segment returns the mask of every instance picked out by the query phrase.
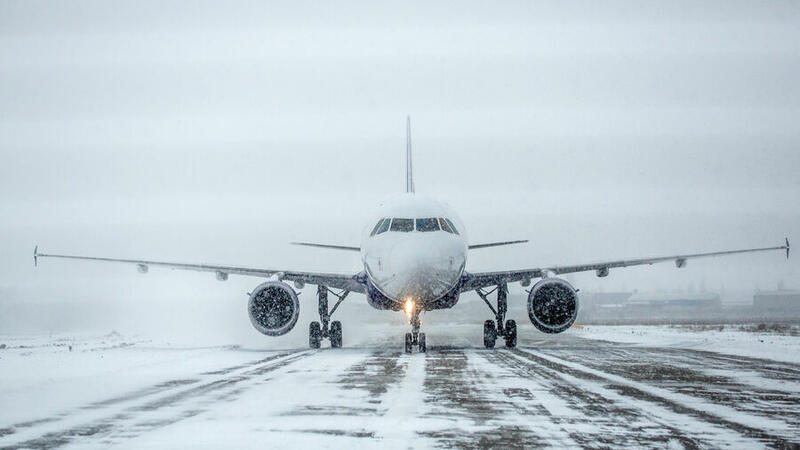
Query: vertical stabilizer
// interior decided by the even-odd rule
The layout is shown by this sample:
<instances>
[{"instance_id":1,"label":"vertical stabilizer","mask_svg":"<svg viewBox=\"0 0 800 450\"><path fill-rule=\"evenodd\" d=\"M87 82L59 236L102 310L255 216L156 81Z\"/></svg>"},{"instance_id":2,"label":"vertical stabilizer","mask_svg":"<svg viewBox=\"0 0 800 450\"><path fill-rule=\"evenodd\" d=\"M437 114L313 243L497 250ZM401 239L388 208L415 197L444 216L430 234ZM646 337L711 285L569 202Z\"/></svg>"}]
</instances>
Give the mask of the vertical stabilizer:
<instances>
[{"instance_id":1,"label":"vertical stabilizer","mask_svg":"<svg viewBox=\"0 0 800 450\"><path fill-rule=\"evenodd\" d=\"M406 193L415 193L413 178L412 151L411 137L410 120L410 116L407 116L407 156L406 179Z\"/></svg>"}]
</instances>

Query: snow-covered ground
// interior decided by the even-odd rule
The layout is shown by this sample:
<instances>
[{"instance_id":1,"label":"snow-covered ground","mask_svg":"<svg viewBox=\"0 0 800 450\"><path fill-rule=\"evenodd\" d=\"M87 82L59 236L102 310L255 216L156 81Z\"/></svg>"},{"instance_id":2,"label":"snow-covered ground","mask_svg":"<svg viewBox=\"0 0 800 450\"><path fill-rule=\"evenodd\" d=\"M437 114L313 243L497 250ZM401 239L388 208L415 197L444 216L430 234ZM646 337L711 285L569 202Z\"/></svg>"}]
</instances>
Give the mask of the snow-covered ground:
<instances>
[{"instance_id":1,"label":"snow-covered ground","mask_svg":"<svg viewBox=\"0 0 800 450\"><path fill-rule=\"evenodd\" d=\"M271 348L230 345L211 346L118 335L0 336L0 406L0 448L355 448L473 448L478 447L529 448L534 447L757 448L800 444L800 366L789 357L756 359L732 349L736 346L716 337L745 341L752 335L736 332L689 332L663 327L588 327L549 337L525 328L517 350L481 348L480 325L440 325L428 326L429 353L407 355L402 352L402 326L374 326L351 332L344 349ZM714 345L730 350L717 354Z\"/></svg>"},{"instance_id":2,"label":"snow-covered ground","mask_svg":"<svg viewBox=\"0 0 800 450\"><path fill-rule=\"evenodd\" d=\"M695 330L690 327L652 326L586 326L581 329L572 329L574 336L595 340L603 340L647 346L680 348L707 351L731 355L774 360L800 364L800 336L789 336L766 332L742 331L740 325L729 325L720 330L714 327L704 330Z\"/></svg>"}]
</instances>

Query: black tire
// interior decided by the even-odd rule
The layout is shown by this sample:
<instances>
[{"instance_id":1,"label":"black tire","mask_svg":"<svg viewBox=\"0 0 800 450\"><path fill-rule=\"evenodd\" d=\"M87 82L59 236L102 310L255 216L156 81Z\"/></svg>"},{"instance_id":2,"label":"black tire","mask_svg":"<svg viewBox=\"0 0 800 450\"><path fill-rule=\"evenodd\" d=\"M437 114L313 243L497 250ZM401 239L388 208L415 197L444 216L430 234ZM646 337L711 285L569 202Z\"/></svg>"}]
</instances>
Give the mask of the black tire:
<instances>
[{"instance_id":1,"label":"black tire","mask_svg":"<svg viewBox=\"0 0 800 450\"><path fill-rule=\"evenodd\" d=\"M406 333L405 336L405 353L409 353L408 354L412 353L412 337L411 333Z\"/></svg>"},{"instance_id":2,"label":"black tire","mask_svg":"<svg viewBox=\"0 0 800 450\"><path fill-rule=\"evenodd\" d=\"M333 321L330 325L330 340L332 348L342 348L342 325L340 321Z\"/></svg>"},{"instance_id":3,"label":"black tire","mask_svg":"<svg viewBox=\"0 0 800 450\"><path fill-rule=\"evenodd\" d=\"M497 332L494 321L490 320L486 320L484 324L484 344L485 348L489 349L494 348L496 342L497 336Z\"/></svg>"},{"instance_id":4,"label":"black tire","mask_svg":"<svg viewBox=\"0 0 800 450\"><path fill-rule=\"evenodd\" d=\"M517 344L517 328L515 320L507 320L505 327L506 331L506 335L504 336L505 340L505 344L507 348L515 348Z\"/></svg>"},{"instance_id":5,"label":"black tire","mask_svg":"<svg viewBox=\"0 0 800 450\"><path fill-rule=\"evenodd\" d=\"M322 334L321 325L319 322L315 321L309 324L309 344L310 348L320 348L322 338Z\"/></svg>"},{"instance_id":6,"label":"black tire","mask_svg":"<svg viewBox=\"0 0 800 450\"><path fill-rule=\"evenodd\" d=\"M420 353L425 353L427 349L426 346L426 337L424 333L419 333L418 338L418 343L419 347L418 348Z\"/></svg>"}]
</instances>

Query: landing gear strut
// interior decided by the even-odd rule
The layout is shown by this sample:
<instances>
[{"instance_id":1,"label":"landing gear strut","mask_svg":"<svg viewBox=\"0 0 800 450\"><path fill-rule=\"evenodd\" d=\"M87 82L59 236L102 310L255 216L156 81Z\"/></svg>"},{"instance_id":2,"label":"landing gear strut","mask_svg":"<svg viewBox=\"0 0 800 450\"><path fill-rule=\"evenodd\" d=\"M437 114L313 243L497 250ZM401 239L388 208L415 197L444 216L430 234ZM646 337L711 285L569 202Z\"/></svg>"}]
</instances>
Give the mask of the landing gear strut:
<instances>
[{"instance_id":1,"label":"landing gear strut","mask_svg":"<svg viewBox=\"0 0 800 450\"><path fill-rule=\"evenodd\" d=\"M405 353L412 353L412 347L417 344L419 353L425 353L427 349L426 344L426 338L425 333L421 333L419 331L421 323L419 316L420 311L412 303L410 314L410 324L412 327L412 332L405 334Z\"/></svg>"},{"instance_id":2,"label":"landing gear strut","mask_svg":"<svg viewBox=\"0 0 800 450\"><path fill-rule=\"evenodd\" d=\"M517 341L517 328L514 320L505 320L507 309L507 296L508 292L507 283L499 284L493 291L485 292L481 289L476 289L476 293L480 296L490 309L495 316L495 320L486 320L484 324L484 346L487 348L494 348L498 336L503 337L506 347L511 348L516 347ZM497 307L494 307L487 297L495 291Z\"/></svg>"},{"instance_id":3,"label":"landing gear strut","mask_svg":"<svg viewBox=\"0 0 800 450\"><path fill-rule=\"evenodd\" d=\"M342 345L342 325L340 321L329 322L331 317L350 292L346 290L339 294L331 290L325 286L320 285L317 292L318 300L318 307L320 318L320 322L314 321L309 324L309 346L312 348L320 348L321 342L323 338L330 338L331 348L340 348ZM332 294L339 299L331 310L328 309L328 293Z\"/></svg>"}]
</instances>

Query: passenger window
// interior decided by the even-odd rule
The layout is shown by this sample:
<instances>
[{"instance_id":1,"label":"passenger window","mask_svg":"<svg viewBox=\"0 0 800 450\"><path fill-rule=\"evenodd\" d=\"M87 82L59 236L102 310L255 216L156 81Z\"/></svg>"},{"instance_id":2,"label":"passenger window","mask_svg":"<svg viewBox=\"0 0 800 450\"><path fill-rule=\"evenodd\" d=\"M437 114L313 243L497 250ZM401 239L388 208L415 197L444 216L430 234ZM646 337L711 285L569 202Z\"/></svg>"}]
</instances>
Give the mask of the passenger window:
<instances>
[{"instance_id":1,"label":"passenger window","mask_svg":"<svg viewBox=\"0 0 800 450\"><path fill-rule=\"evenodd\" d=\"M377 232L377 234L381 234L387 231L389 228L391 220L390 218L387 218L383 220L383 221Z\"/></svg>"},{"instance_id":2,"label":"passenger window","mask_svg":"<svg viewBox=\"0 0 800 450\"><path fill-rule=\"evenodd\" d=\"M378 231L381 226L386 219L380 219L376 224L370 234L370 236L374 236Z\"/></svg>"},{"instance_id":3,"label":"passenger window","mask_svg":"<svg viewBox=\"0 0 800 450\"><path fill-rule=\"evenodd\" d=\"M436 218L424 218L420 219L416 219L416 230L423 232L438 231L440 228L438 222Z\"/></svg>"},{"instance_id":4,"label":"passenger window","mask_svg":"<svg viewBox=\"0 0 800 450\"><path fill-rule=\"evenodd\" d=\"M457 229L449 218L445 218L446 223L448 224L451 229L453 233L458 235L459 233Z\"/></svg>"},{"instance_id":5,"label":"passenger window","mask_svg":"<svg viewBox=\"0 0 800 450\"><path fill-rule=\"evenodd\" d=\"M413 231L414 227L414 219L394 218L391 223L390 230L393 231L405 232L409 232Z\"/></svg>"},{"instance_id":6,"label":"passenger window","mask_svg":"<svg viewBox=\"0 0 800 450\"><path fill-rule=\"evenodd\" d=\"M450 227L448 223L443 218L439 218L438 220L441 226L441 229L449 233L454 234L454 232Z\"/></svg>"}]
</instances>

